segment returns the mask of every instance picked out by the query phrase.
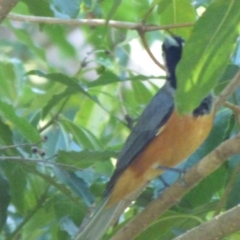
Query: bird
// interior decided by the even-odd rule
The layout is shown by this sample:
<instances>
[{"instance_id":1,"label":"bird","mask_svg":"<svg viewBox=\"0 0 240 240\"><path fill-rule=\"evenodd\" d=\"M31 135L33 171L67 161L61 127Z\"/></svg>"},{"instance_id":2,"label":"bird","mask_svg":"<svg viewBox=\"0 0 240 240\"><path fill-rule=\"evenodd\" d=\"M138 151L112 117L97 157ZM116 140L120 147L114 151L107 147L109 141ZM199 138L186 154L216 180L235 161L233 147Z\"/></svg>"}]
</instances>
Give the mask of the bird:
<instances>
[{"instance_id":1,"label":"bird","mask_svg":"<svg viewBox=\"0 0 240 240\"><path fill-rule=\"evenodd\" d=\"M142 113L127 139L119 155L115 170L105 190L102 202L96 211L80 228L80 233L77 235L76 240L101 240L106 230L117 220L113 217L121 208L127 204L132 195L141 193L150 181L159 176L167 169L172 169L192 154L203 142L207 137L212 127L215 113L214 108L213 96L210 94L203 99L197 108L190 113L182 115L178 113L174 100L174 95L178 85L176 73L176 69L177 65L181 59L184 48L185 41L179 36L166 36L162 46L163 57L165 61L166 77L166 81L164 85L151 100Z\"/></svg>"}]
</instances>

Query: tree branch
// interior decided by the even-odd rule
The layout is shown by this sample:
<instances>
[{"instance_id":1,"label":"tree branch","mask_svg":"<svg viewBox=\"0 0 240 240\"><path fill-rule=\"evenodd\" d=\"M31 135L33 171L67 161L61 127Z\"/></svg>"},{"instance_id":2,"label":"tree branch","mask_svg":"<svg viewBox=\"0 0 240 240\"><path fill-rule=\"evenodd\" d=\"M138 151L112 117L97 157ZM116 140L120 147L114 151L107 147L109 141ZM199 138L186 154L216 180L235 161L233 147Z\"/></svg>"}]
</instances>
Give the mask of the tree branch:
<instances>
[{"instance_id":1,"label":"tree branch","mask_svg":"<svg viewBox=\"0 0 240 240\"><path fill-rule=\"evenodd\" d=\"M19 0L0 0L0 25L2 22L6 17L12 8L16 5Z\"/></svg>"},{"instance_id":2,"label":"tree branch","mask_svg":"<svg viewBox=\"0 0 240 240\"><path fill-rule=\"evenodd\" d=\"M174 24L158 26L159 25L144 25L141 23L136 23L120 21L111 20L107 21L103 19L64 19L49 17L29 16L17 14L9 14L7 18L15 21L26 22L37 23L54 24L61 25L82 26L105 26L107 23L110 27L117 28L133 30L137 30L142 29L140 30L144 32L162 30L179 28L190 27L194 25L194 23L186 23Z\"/></svg>"},{"instance_id":3,"label":"tree branch","mask_svg":"<svg viewBox=\"0 0 240 240\"><path fill-rule=\"evenodd\" d=\"M197 227L196 227L182 235L174 239L177 240L202 240L202 239L206 240L210 240L215 239L213 240L221 239L239 230L240 230L240 223L239 225L240 217L240 205L237 205L237 206L229 210L222 214L215 217L209 221L204 223Z\"/></svg>"},{"instance_id":4,"label":"tree branch","mask_svg":"<svg viewBox=\"0 0 240 240\"><path fill-rule=\"evenodd\" d=\"M182 180L177 182L170 187L157 199L150 203L146 209L145 209L133 219L130 223L126 225L116 233L111 240L129 239L133 239L136 235L143 231L147 226L155 220L168 209L175 204L190 190L198 183L215 170L230 157L237 154L240 154L240 134L235 136L235 137L224 142L218 147L204 158L195 166L187 171L183 178L184 183L183 187Z\"/></svg>"}]
</instances>

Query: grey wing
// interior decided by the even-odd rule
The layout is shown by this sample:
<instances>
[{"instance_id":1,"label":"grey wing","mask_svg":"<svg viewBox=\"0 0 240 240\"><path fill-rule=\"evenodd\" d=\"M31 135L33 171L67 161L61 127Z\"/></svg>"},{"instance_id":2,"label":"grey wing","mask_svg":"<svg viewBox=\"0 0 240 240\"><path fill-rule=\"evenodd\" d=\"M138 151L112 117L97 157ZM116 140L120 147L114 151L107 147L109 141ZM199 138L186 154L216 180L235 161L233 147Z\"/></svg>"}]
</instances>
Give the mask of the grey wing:
<instances>
[{"instance_id":1,"label":"grey wing","mask_svg":"<svg viewBox=\"0 0 240 240\"><path fill-rule=\"evenodd\" d=\"M116 180L121 173L128 167L135 158L148 144L156 135L158 131L166 122L169 118L173 111L174 106L174 102L173 97L174 91L167 82L152 99L143 112L140 117L136 125L127 139L125 144L118 158L118 162L114 173L107 187L105 194L109 193L114 185Z\"/></svg>"}]
</instances>

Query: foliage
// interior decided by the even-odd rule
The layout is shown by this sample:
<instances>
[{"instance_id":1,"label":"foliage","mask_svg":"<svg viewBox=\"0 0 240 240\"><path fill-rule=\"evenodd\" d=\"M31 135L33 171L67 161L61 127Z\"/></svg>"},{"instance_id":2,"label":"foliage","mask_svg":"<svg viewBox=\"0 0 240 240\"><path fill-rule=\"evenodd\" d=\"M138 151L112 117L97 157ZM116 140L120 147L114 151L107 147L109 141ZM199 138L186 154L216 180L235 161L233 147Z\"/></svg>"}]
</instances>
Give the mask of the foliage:
<instances>
[{"instance_id":1,"label":"foliage","mask_svg":"<svg viewBox=\"0 0 240 240\"><path fill-rule=\"evenodd\" d=\"M1 239L69 239L76 234L77 229L88 210L94 203L99 203L106 184L113 171L116 159L135 120L162 83L165 73L154 64L144 51L143 46L139 49L140 37L135 30L115 28L107 24L100 26L74 26L13 21L7 18L0 28L0 77L1 81L0 98L0 219ZM181 112L192 110L206 94L213 90L218 94L227 84L238 70L240 47L237 41L240 1L211 0L183 1L155 0L151 2L146 0L101 1L81 0L66 1L62 0L21 0L11 12L33 16L45 16L70 20L75 18L86 19L96 18L129 22L161 25L182 23L182 27L170 29L172 33L179 35L186 39L186 50L178 69L179 87L175 101ZM235 156L186 195L178 204L168 211L135 239L171 239L211 218L214 214L236 206L240 202L239 187L239 157ZM214 127L206 142L181 166L186 168L191 166L225 140L238 132L239 122L230 109L222 108L216 115ZM124 221L128 221L148 203L159 195L164 187L162 181L156 179L123 216L120 223L107 235L106 239L116 231ZM167 31L152 31L144 34L155 57L161 60L161 43ZM177 177L174 172L169 171L162 176L170 185ZM237 105L240 96L239 91L230 100ZM193 27L184 27L184 23L193 22Z\"/></svg>"}]
</instances>

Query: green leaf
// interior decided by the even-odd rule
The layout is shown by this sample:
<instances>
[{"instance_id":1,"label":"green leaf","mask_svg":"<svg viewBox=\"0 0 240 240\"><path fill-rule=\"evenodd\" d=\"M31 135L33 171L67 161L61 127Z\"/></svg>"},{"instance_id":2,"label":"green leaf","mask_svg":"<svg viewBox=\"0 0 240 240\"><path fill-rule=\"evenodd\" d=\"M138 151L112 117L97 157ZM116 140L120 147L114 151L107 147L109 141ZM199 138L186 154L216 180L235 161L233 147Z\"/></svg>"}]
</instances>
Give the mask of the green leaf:
<instances>
[{"instance_id":1,"label":"green leaf","mask_svg":"<svg viewBox=\"0 0 240 240\"><path fill-rule=\"evenodd\" d=\"M61 73L45 74L44 72L37 70L33 70L26 73L29 75L37 75L37 76L46 78L52 81L60 83L68 87L64 92L52 97L52 98L44 109L43 114L45 117L47 113L54 105L56 103L60 100L78 92L78 91L96 103L101 107L103 106L101 104L96 97L88 93L88 89L84 86L79 83L77 79L69 77L66 75Z\"/></svg>"},{"instance_id":2,"label":"green leaf","mask_svg":"<svg viewBox=\"0 0 240 240\"><path fill-rule=\"evenodd\" d=\"M186 112L190 112L199 105L203 97L207 96L211 90L216 86L217 82L222 75L229 61L237 37L240 20L240 16L238 11L240 8L240 1L236 0L224 1L226 0L218 0L211 5L197 22L192 32L190 39L186 42L186 46L184 48L183 56L177 68L178 87L176 94L176 102L178 110L182 113Z\"/></svg>"},{"instance_id":3,"label":"green leaf","mask_svg":"<svg viewBox=\"0 0 240 240\"><path fill-rule=\"evenodd\" d=\"M80 84L75 78L72 78L64 74L60 73L55 73L51 74L46 74L45 77L50 80L57 82L58 82L65 85L69 87L76 88L80 90L83 90Z\"/></svg>"},{"instance_id":4,"label":"green leaf","mask_svg":"<svg viewBox=\"0 0 240 240\"><path fill-rule=\"evenodd\" d=\"M42 118L44 119L53 107L55 107L60 102L64 99L68 98L69 97L73 94L79 93L78 92L78 90L73 88L67 87L69 88L66 88L64 92L60 93L61 94L53 95L52 97L48 102L46 106L43 108L42 113Z\"/></svg>"},{"instance_id":5,"label":"green leaf","mask_svg":"<svg viewBox=\"0 0 240 240\"><path fill-rule=\"evenodd\" d=\"M2 121L1 117L0 120L0 133L1 131L0 138L0 142L4 144L2 145L11 145L13 144L12 133L9 127L9 125L8 125Z\"/></svg>"},{"instance_id":6,"label":"green leaf","mask_svg":"<svg viewBox=\"0 0 240 240\"><path fill-rule=\"evenodd\" d=\"M105 71L104 73L100 75L100 77L96 79L96 80L89 83L88 82L88 87L94 87L98 86L105 85L117 82L118 82L122 81L113 73L109 71Z\"/></svg>"},{"instance_id":7,"label":"green leaf","mask_svg":"<svg viewBox=\"0 0 240 240\"><path fill-rule=\"evenodd\" d=\"M0 101L0 115L2 116L9 121L10 121L14 128L15 128L29 141L33 143L40 141L40 136L37 130L29 123L27 119L24 118L17 115L15 110L12 105L9 104L2 101Z\"/></svg>"},{"instance_id":8,"label":"green leaf","mask_svg":"<svg viewBox=\"0 0 240 240\"><path fill-rule=\"evenodd\" d=\"M62 218L60 222L60 223L62 227L71 237L72 238L74 238L76 235L78 231L78 228L74 223L70 217L66 217L66 216Z\"/></svg>"},{"instance_id":9,"label":"green leaf","mask_svg":"<svg viewBox=\"0 0 240 240\"><path fill-rule=\"evenodd\" d=\"M162 25L166 25L183 23L187 23L195 21L196 17L195 10L192 4L189 0L180 0L182 1L175 0L169 1L164 0L166 1L161 1L159 4L159 8L161 13L160 16L160 24ZM190 33L191 28L177 28L175 29L171 29L171 32L176 35L180 36L184 38L188 37Z\"/></svg>"},{"instance_id":10,"label":"green leaf","mask_svg":"<svg viewBox=\"0 0 240 240\"><path fill-rule=\"evenodd\" d=\"M237 65L231 64L230 64L226 67L225 71L221 77L221 78L218 83L214 90L214 93L218 95L226 86L235 75L240 69Z\"/></svg>"},{"instance_id":11,"label":"green leaf","mask_svg":"<svg viewBox=\"0 0 240 240\"><path fill-rule=\"evenodd\" d=\"M73 122L63 118L61 118L60 121L64 128L67 132L71 132L74 138L78 144L84 148L91 149L96 149L101 150L102 148L101 144L93 134L88 130L82 127L78 126L74 123Z\"/></svg>"},{"instance_id":12,"label":"green leaf","mask_svg":"<svg viewBox=\"0 0 240 240\"><path fill-rule=\"evenodd\" d=\"M73 193L66 185L60 183L53 177L47 174L43 173L42 173L35 168L35 167L28 165L24 165L24 169L38 177L41 177L47 184L56 188L57 190L57 192L59 192L65 196L69 200L74 203L79 207L81 207L80 201L79 200ZM24 196L24 191L22 191L23 193Z\"/></svg>"},{"instance_id":13,"label":"green leaf","mask_svg":"<svg viewBox=\"0 0 240 240\"><path fill-rule=\"evenodd\" d=\"M48 34L49 38L51 38L52 42L62 51L60 51L57 52L58 56L66 58L67 57L76 57L76 51L72 44L70 43L66 37L67 33L67 29L65 26L47 25L46 25L43 30ZM67 5L71 5L72 1L68 2L64 1Z\"/></svg>"},{"instance_id":14,"label":"green leaf","mask_svg":"<svg viewBox=\"0 0 240 240\"><path fill-rule=\"evenodd\" d=\"M0 117L0 141L1 145L6 147L7 146L12 146L14 144L13 141L13 134L8 124L4 123ZM1 150L1 153L5 155L18 155L19 153L17 149L13 148L6 148L5 150Z\"/></svg>"},{"instance_id":15,"label":"green leaf","mask_svg":"<svg viewBox=\"0 0 240 240\"><path fill-rule=\"evenodd\" d=\"M53 74L46 74L45 77L50 80L57 82L58 82L71 88L77 91L78 91L86 96L101 106L101 105L97 99L97 98L89 94L86 87L80 84L77 79L69 77L67 75L59 73L55 73Z\"/></svg>"},{"instance_id":16,"label":"green leaf","mask_svg":"<svg viewBox=\"0 0 240 240\"><path fill-rule=\"evenodd\" d=\"M36 45L35 41L31 38L30 34L28 34L25 30L17 28L14 28L10 26L11 29L17 38L21 43L25 43L26 46L28 46L28 50L29 50L35 54L39 58L44 61L46 61L46 58L44 50L37 46Z\"/></svg>"},{"instance_id":17,"label":"green leaf","mask_svg":"<svg viewBox=\"0 0 240 240\"><path fill-rule=\"evenodd\" d=\"M48 0L40 0L42 1L34 0L22 0L28 7L30 12L34 15L39 16L53 16L53 12L50 8L50 5Z\"/></svg>"},{"instance_id":18,"label":"green leaf","mask_svg":"<svg viewBox=\"0 0 240 240\"><path fill-rule=\"evenodd\" d=\"M89 207L93 204L94 200L94 199L93 195L89 192L87 184L83 179L76 176L74 172L64 170L58 167L56 167L54 173L55 171L56 176L65 184L71 188L77 195L81 197L87 206Z\"/></svg>"},{"instance_id":19,"label":"green leaf","mask_svg":"<svg viewBox=\"0 0 240 240\"><path fill-rule=\"evenodd\" d=\"M113 4L106 18L106 20L107 22L112 19L116 12L122 1L123 0L113 0Z\"/></svg>"},{"instance_id":20,"label":"green leaf","mask_svg":"<svg viewBox=\"0 0 240 240\"><path fill-rule=\"evenodd\" d=\"M109 71L105 71L104 73L100 75L97 79L93 81L88 83L87 85L89 88L106 85L118 82L122 82L129 81L133 82L136 81L136 82L141 81L147 81L150 79L165 79L165 77L163 76L157 76L159 77L151 76L138 75L136 76L132 75L129 77L120 78L116 75L113 73Z\"/></svg>"},{"instance_id":21,"label":"green leaf","mask_svg":"<svg viewBox=\"0 0 240 240\"><path fill-rule=\"evenodd\" d=\"M16 99L16 96L18 96L17 92L16 83L16 76L14 67L14 63L9 61L8 62L4 61L1 61L0 68L0 74L1 84L0 93L2 98L6 98L12 101L13 103Z\"/></svg>"},{"instance_id":22,"label":"green leaf","mask_svg":"<svg viewBox=\"0 0 240 240\"><path fill-rule=\"evenodd\" d=\"M0 168L0 232L5 224L7 217L7 209L10 202L9 185L8 181L5 177L3 173Z\"/></svg>"},{"instance_id":23,"label":"green leaf","mask_svg":"<svg viewBox=\"0 0 240 240\"><path fill-rule=\"evenodd\" d=\"M79 152L73 151L65 151L59 150L57 156L57 162L67 164L67 165L77 167L81 169L90 167L91 166L96 162L98 161L101 162L108 160L113 157L116 157L117 155L118 154L114 151L99 151L83 150Z\"/></svg>"},{"instance_id":24,"label":"green leaf","mask_svg":"<svg viewBox=\"0 0 240 240\"><path fill-rule=\"evenodd\" d=\"M184 214L172 211L167 211L162 217L154 222L149 226L138 236L133 239L136 240L147 240L145 239L151 240L172 239L176 237L177 230L181 230L179 228L183 226L187 221L189 221L192 227L198 224L199 224L200 220L196 217L189 214Z\"/></svg>"},{"instance_id":25,"label":"green leaf","mask_svg":"<svg viewBox=\"0 0 240 240\"><path fill-rule=\"evenodd\" d=\"M132 82L133 91L134 91L133 93L137 102L140 104L145 104L145 105L150 102L151 98L152 98L152 94L151 93L147 87L147 86L140 82Z\"/></svg>"},{"instance_id":26,"label":"green leaf","mask_svg":"<svg viewBox=\"0 0 240 240\"><path fill-rule=\"evenodd\" d=\"M202 181L193 189L188 193L185 195L180 204L181 207L189 208L188 207L190 203L191 207L192 208L196 208L195 207L203 205L209 202L210 202L214 195L215 194L224 187L226 182L227 176L227 172L225 166L223 166L211 174ZM198 194L201 193L204 192L204 194Z\"/></svg>"},{"instance_id":27,"label":"green leaf","mask_svg":"<svg viewBox=\"0 0 240 240\"><path fill-rule=\"evenodd\" d=\"M5 161L5 164L3 165L3 169L6 176L9 182L11 195L11 202L15 207L19 213L23 214L25 210L25 206L26 202L25 201L25 194L26 186L27 182L26 173L19 164L16 164L16 162L11 162Z\"/></svg>"},{"instance_id":28,"label":"green leaf","mask_svg":"<svg viewBox=\"0 0 240 240\"><path fill-rule=\"evenodd\" d=\"M240 184L240 177L239 172L236 176L235 174L234 182L233 182L231 187L232 187L227 197L226 208L229 209L233 207L234 207L240 203L240 194L239 190ZM239 169L239 164L240 164L239 160L239 156L236 157L231 159L230 164L229 164L231 169L230 174L230 176L233 176L233 173L237 166Z\"/></svg>"},{"instance_id":29,"label":"green leaf","mask_svg":"<svg viewBox=\"0 0 240 240\"><path fill-rule=\"evenodd\" d=\"M51 4L51 8L54 10L55 16L61 17L68 16L72 18L78 17L77 16L79 12L79 7L82 1L83 0L73 0L69 1L61 0L53 0L53 3Z\"/></svg>"}]
</instances>

